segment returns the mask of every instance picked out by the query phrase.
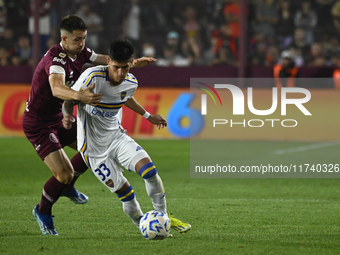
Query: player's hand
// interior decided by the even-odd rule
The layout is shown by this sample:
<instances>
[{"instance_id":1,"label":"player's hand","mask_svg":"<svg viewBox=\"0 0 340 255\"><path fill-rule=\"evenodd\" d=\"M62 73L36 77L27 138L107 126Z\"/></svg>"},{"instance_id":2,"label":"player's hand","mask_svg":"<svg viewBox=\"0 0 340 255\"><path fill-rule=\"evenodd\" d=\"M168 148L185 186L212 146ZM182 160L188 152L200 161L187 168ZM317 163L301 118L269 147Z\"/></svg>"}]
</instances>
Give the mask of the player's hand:
<instances>
[{"instance_id":1,"label":"player's hand","mask_svg":"<svg viewBox=\"0 0 340 255\"><path fill-rule=\"evenodd\" d=\"M151 122L152 124L157 125L158 130L167 126L167 121L160 115L150 115L147 120Z\"/></svg>"},{"instance_id":2,"label":"player's hand","mask_svg":"<svg viewBox=\"0 0 340 255\"><path fill-rule=\"evenodd\" d=\"M150 57L140 57L142 58L134 59L132 61L132 67L143 67L150 64L154 63L158 60L157 59Z\"/></svg>"},{"instance_id":3,"label":"player's hand","mask_svg":"<svg viewBox=\"0 0 340 255\"><path fill-rule=\"evenodd\" d=\"M98 93L94 93L90 91L95 87L95 84L92 84L80 93L80 97L79 101L84 102L82 103L89 104L95 106L100 102L102 98L102 94Z\"/></svg>"},{"instance_id":4,"label":"player's hand","mask_svg":"<svg viewBox=\"0 0 340 255\"><path fill-rule=\"evenodd\" d=\"M62 120L63 127L68 130L69 129L73 128L72 127L72 125L75 121L74 117L71 115L65 115Z\"/></svg>"}]
</instances>

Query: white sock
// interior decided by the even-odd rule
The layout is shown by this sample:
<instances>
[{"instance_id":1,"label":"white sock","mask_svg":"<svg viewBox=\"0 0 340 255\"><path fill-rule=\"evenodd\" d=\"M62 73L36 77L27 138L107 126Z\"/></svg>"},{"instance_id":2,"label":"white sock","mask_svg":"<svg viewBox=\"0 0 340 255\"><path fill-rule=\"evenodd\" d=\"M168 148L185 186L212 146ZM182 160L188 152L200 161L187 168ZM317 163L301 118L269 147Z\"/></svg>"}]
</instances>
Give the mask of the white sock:
<instances>
[{"instance_id":1,"label":"white sock","mask_svg":"<svg viewBox=\"0 0 340 255\"><path fill-rule=\"evenodd\" d=\"M122 202L123 204L123 210L127 216L131 219L134 224L139 228L139 222L141 218L143 215L143 213L139 204L135 197L134 199L128 201Z\"/></svg>"},{"instance_id":2,"label":"white sock","mask_svg":"<svg viewBox=\"0 0 340 255\"><path fill-rule=\"evenodd\" d=\"M166 215L166 203L164 187L161 179L158 174L155 175L147 179L144 179L147 193L151 199L154 209L157 210L164 212Z\"/></svg>"}]
</instances>

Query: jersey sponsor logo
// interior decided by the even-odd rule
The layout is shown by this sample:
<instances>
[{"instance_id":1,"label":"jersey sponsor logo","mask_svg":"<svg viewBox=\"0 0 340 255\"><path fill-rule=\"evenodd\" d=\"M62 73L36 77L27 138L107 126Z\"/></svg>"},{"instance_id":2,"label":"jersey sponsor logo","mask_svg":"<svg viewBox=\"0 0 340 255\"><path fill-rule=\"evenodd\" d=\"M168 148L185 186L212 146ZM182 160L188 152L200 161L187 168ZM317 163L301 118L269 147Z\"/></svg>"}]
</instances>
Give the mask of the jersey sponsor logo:
<instances>
[{"instance_id":1,"label":"jersey sponsor logo","mask_svg":"<svg viewBox=\"0 0 340 255\"><path fill-rule=\"evenodd\" d=\"M125 90L123 93L122 91L120 96L121 100L124 100L125 96L126 98L127 93Z\"/></svg>"},{"instance_id":2,"label":"jersey sponsor logo","mask_svg":"<svg viewBox=\"0 0 340 255\"><path fill-rule=\"evenodd\" d=\"M66 60L65 62L64 60L60 58L54 57L53 60L53 62L58 62L64 65L66 64Z\"/></svg>"},{"instance_id":3,"label":"jersey sponsor logo","mask_svg":"<svg viewBox=\"0 0 340 255\"><path fill-rule=\"evenodd\" d=\"M91 112L91 114L95 115L96 116L106 117L111 118L117 115L117 112L105 111L101 111L95 108L93 108Z\"/></svg>"},{"instance_id":4,"label":"jersey sponsor logo","mask_svg":"<svg viewBox=\"0 0 340 255\"><path fill-rule=\"evenodd\" d=\"M50 133L49 138L53 143L58 143L59 141L57 137L54 133Z\"/></svg>"},{"instance_id":5,"label":"jersey sponsor logo","mask_svg":"<svg viewBox=\"0 0 340 255\"><path fill-rule=\"evenodd\" d=\"M63 58L67 55L66 54L61 52L60 54L59 52L59 56Z\"/></svg>"},{"instance_id":6,"label":"jersey sponsor logo","mask_svg":"<svg viewBox=\"0 0 340 255\"><path fill-rule=\"evenodd\" d=\"M69 78L73 78L73 71L71 71L69 77Z\"/></svg>"}]
</instances>

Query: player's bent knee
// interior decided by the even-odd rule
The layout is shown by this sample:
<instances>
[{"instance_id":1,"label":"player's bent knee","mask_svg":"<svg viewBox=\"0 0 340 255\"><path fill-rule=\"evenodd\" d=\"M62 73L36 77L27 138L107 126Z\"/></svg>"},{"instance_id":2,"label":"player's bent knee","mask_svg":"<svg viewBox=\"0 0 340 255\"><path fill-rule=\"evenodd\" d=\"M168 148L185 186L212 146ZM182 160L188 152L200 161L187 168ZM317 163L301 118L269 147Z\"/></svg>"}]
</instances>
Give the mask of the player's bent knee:
<instances>
[{"instance_id":1,"label":"player's bent knee","mask_svg":"<svg viewBox=\"0 0 340 255\"><path fill-rule=\"evenodd\" d=\"M59 182L66 184L72 183L70 182L72 181L74 177L74 173L72 172L66 171L58 173L56 176L55 176Z\"/></svg>"},{"instance_id":2,"label":"player's bent knee","mask_svg":"<svg viewBox=\"0 0 340 255\"><path fill-rule=\"evenodd\" d=\"M139 175L144 179L148 179L156 175L157 174L157 170L153 162L149 162L151 163L148 163L142 166L139 170Z\"/></svg>"},{"instance_id":3,"label":"player's bent knee","mask_svg":"<svg viewBox=\"0 0 340 255\"><path fill-rule=\"evenodd\" d=\"M123 202L125 202L133 200L135 198L135 194L133 189L131 185L128 188L118 194L117 195L119 199Z\"/></svg>"}]
</instances>

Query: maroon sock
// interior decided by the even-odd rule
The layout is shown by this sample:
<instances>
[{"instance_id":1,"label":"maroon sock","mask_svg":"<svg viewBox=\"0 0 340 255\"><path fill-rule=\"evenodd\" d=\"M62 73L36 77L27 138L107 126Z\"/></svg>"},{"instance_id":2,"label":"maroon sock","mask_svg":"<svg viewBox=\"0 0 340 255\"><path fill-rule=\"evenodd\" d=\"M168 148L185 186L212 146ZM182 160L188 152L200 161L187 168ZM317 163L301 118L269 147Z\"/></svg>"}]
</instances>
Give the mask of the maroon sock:
<instances>
[{"instance_id":1,"label":"maroon sock","mask_svg":"<svg viewBox=\"0 0 340 255\"><path fill-rule=\"evenodd\" d=\"M41 198L41 202L40 202L38 211L43 214L50 215L51 215L52 211L52 207L55 202L56 202L67 185L67 184L60 183L53 175L45 184L43 189L43 193Z\"/></svg>"},{"instance_id":2,"label":"maroon sock","mask_svg":"<svg viewBox=\"0 0 340 255\"><path fill-rule=\"evenodd\" d=\"M71 182L66 188L65 191L67 191L71 190L74 186L74 184L80 175L84 173L88 168L88 167L84 161L80 153L79 152L71 159L71 163L73 167L74 171L74 177Z\"/></svg>"}]
</instances>

